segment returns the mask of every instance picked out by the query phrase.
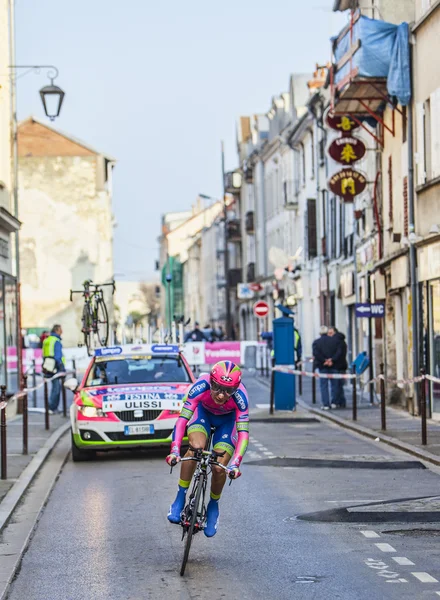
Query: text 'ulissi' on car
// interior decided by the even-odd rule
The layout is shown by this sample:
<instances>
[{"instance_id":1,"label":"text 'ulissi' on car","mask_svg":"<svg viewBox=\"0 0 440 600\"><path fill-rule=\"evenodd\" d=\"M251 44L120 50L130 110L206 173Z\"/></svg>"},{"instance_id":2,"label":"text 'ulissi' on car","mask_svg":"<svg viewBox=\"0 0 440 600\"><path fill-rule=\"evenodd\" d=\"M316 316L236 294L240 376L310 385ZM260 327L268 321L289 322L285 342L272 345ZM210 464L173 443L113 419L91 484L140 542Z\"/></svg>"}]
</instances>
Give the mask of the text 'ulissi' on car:
<instances>
[{"instance_id":1,"label":"text 'ulissi' on car","mask_svg":"<svg viewBox=\"0 0 440 600\"><path fill-rule=\"evenodd\" d=\"M115 346L97 349L80 384L76 379L67 379L65 386L75 392L70 412L72 435L72 457L74 461L86 460L93 457L97 451L166 445L170 443L173 429L183 403L184 396L195 378L178 345L155 344Z\"/></svg>"}]
</instances>

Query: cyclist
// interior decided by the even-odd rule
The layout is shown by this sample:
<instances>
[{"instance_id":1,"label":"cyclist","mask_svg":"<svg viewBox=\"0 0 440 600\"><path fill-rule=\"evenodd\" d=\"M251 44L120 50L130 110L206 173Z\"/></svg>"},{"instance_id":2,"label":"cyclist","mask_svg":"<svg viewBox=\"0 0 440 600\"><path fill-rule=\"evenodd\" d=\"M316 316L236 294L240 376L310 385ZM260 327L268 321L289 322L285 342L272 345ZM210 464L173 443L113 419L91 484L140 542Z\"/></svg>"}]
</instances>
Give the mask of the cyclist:
<instances>
[{"instance_id":1,"label":"cyclist","mask_svg":"<svg viewBox=\"0 0 440 600\"><path fill-rule=\"evenodd\" d=\"M209 374L202 374L189 390L174 430L171 451L166 460L170 465L180 461L180 447L187 426L189 442L193 449L204 449L212 426L216 428L213 438L213 449L219 452L225 451L224 456L218 458L218 462L227 466L232 456L232 462L227 471L231 478L238 478L241 474L239 468L247 448L249 436L249 421L247 392L241 381L242 372L237 365L229 361L223 361L214 365ZM204 532L207 537L212 537L217 533L219 514L219 501L226 479L226 472L219 467L213 466L210 499L207 509L207 522ZM168 513L168 520L173 523L180 523L182 511L184 507L186 496L195 468L196 462L186 461L182 463L177 496ZM194 454L189 450L186 455L188 457Z\"/></svg>"}]
</instances>

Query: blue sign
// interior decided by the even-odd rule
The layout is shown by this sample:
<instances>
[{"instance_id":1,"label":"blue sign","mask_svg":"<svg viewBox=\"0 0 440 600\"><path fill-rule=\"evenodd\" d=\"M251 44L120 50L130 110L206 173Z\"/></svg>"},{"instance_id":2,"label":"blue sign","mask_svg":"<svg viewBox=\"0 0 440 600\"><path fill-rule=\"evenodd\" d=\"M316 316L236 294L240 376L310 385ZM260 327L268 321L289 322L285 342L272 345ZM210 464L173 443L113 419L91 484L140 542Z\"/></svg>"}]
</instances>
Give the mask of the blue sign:
<instances>
[{"instance_id":1,"label":"blue sign","mask_svg":"<svg viewBox=\"0 0 440 600\"><path fill-rule=\"evenodd\" d=\"M95 356L111 356L118 355L122 353L122 348L120 347L107 347L105 348L99 348L95 350Z\"/></svg>"},{"instance_id":2,"label":"blue sign","mask_svg":"<svg viewBox=\"0 0 440 600\"><path fill-rule=\"evenodd\" d=\"M152 345L151 350L152 353L179 353L179 347L178 345L158 344L154 344L156 345Z\"/></svg>"},{"instance_id":3,"label":"blue sign","mask_svg":"<svg viewBox=\"0 0 440 600\"><path fill-rule=\"evenodd\" d=\"M356 313L356 318L385 318L385 304L381 303L356 303L355 307Z\"/></svg>"}]
</instances>

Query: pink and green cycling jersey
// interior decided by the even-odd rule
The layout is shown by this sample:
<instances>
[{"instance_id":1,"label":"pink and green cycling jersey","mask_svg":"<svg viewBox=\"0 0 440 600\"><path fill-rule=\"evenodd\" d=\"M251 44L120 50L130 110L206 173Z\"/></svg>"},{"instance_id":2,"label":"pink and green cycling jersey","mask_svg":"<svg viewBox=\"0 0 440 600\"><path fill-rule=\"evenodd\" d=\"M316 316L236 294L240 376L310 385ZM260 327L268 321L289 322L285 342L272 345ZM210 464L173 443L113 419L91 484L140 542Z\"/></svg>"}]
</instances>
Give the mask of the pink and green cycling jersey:
<instances>
[{"instance_id":1,"label":"pink and green cycling jersey","mask_svg":"<svg viewBox=\"0 0 440 600\"><path fill-rule=\"evenodd\" d=\"M216 422L223 414L229 421L233 412L235 415L235 420L234 435L236 431L236 442L231 464L238 467L242 460L247 448L249 439L249 419L248 398L246 390L242 383L238 389L222 406L215 403L211 396L210 378L209 374L204 374L192 385L184 399L184 404L174 430L171 448L171 452L175 454L180 454L180 448L188 423L193 420L199 406L209 413L216 416Z\"/></svg>"}]
</instances>

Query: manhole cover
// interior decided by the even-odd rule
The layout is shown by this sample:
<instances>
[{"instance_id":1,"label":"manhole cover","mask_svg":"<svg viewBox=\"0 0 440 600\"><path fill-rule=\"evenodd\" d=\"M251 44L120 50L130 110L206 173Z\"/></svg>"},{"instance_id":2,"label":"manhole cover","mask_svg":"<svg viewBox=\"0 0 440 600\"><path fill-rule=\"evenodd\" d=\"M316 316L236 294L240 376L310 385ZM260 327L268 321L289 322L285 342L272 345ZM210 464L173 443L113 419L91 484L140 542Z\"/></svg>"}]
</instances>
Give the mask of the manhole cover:
<instances>
[{"instance_id":1,"label":"manhole cover","mask_svg":"<svg viewBox=\"0 0 440 600\"><path fill-rule=\"evenodd\" d=\"M420 461L391 461L349 460L327 459L297 458L278 457L277 458L248 461L246 466L260 466L306 468L332 468L384 470L409 469L423 469L427 468Z\"/></svg>"},{"instance_id":2,"label":"manhole cover","mask_svg":"<svg viewBox=\"0 0 440 600\"><path fill-rule=\"evenodd\" d=\"M409 529L405 530L391 530L381 532L384 534L390 534L404 536L409 536L420 537L424 536L435 537L440 537L440 529Z\"/></svg>"}]
</instances>

